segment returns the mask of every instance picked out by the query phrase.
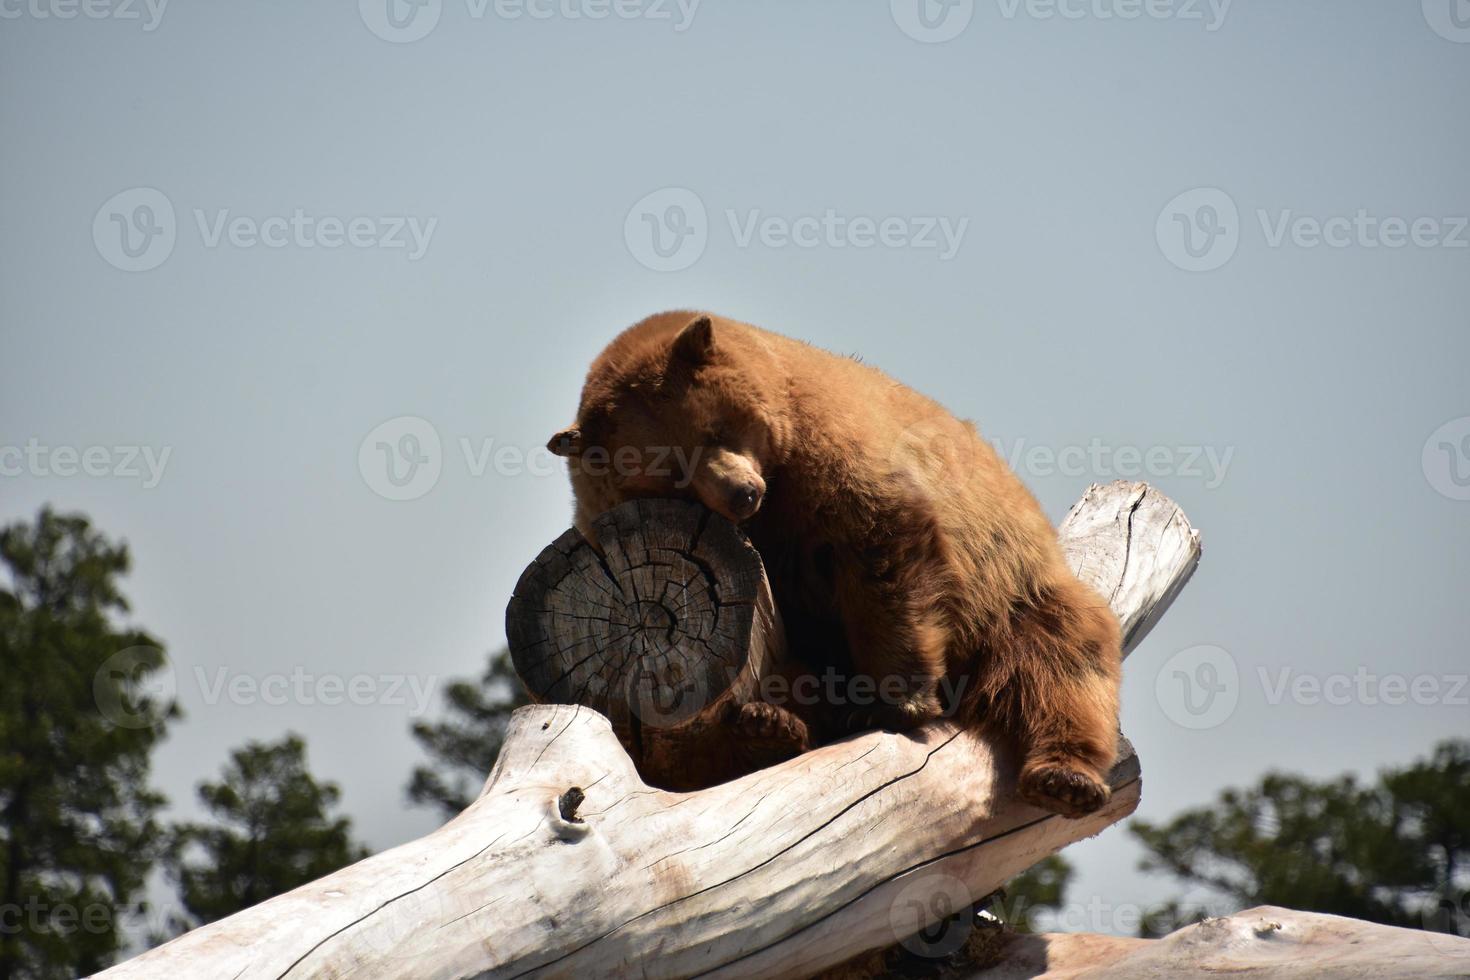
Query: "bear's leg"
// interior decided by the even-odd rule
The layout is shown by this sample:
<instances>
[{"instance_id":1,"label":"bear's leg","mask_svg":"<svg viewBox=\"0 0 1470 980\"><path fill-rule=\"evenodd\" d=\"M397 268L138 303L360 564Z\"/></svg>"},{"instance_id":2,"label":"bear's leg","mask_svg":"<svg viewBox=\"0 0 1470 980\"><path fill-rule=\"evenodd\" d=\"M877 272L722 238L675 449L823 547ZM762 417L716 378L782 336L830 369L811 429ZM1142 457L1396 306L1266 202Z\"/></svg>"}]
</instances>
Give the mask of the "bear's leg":
<instances>
[{"instance_id":1,"label":"bear's leg","mask_svg":"<svg viewBox=\"0 0 1470 980\"><path fill-rule=\"evenodd\" d=\"M1116 758L1121 650L1117 621L1100 597L1076 580L1059 578L1034 599L1015 606L1006 626L988 644L988 660L982 664L982 692L988 694L994 723L1017 737L1023 755L1018 788L1024 800L1067 817L1079 817L1101 808L1109 799L1108 772Z\"/></svg>"},{"instance_id":2,"label":"bear's leg","mask_svg":"<svg viewBox=\"0 0 1470 980\"><path fill-rule=\"evenodd\" d=\"M877 727L895 731L908 730L940 716L944 710L937 689L945 670L948 633L941 618L936 595L931 593L922 563L897 561L877 568L858 564L854 570L838 574L837 598L854 670L845 693L848 731Z\"/></svg>"}]
</instances>

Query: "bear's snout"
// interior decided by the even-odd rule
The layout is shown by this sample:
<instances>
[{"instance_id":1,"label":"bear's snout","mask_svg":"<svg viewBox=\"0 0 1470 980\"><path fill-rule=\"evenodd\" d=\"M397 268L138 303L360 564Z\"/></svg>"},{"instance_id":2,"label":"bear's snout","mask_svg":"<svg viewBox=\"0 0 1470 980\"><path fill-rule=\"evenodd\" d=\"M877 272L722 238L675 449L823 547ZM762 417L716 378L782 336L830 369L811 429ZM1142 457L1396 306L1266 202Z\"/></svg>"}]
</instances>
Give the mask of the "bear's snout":
<instances>
[{"instance_id":1,"label":"bear's snout","mask_svg":"<svg viewBox=\"0 0 1470 980\"><path fill-rule=\"evenodd\" d=\"M764 486L752 481L736 486L731 492L729 498L730 514L737 520L744 520L750 518L758 511L764 495Z\"/></svg>"},{"instance_id":2,"label":"bear's snout","mask_svg":"<svg viewBox=\"0 0 1470 980\"><path fill-rule=\"evenodd\" d=\"M717 447L705 453L694 475L693 488L700 501L708 508L737 523L752 517L762 504L767 488L758 463L751 456Z\"/></svg>"}]
</instances>

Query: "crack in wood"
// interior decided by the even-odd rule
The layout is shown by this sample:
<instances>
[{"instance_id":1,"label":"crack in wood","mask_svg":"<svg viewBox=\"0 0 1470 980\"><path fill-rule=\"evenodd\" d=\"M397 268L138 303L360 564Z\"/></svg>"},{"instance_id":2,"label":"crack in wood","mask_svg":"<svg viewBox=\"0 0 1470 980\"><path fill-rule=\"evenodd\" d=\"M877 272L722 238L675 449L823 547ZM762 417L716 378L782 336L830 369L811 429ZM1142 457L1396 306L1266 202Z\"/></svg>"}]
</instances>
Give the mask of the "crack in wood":
<instances>
[{"instance_id":1,"label":"crack in wood","mask_svg":"<svg viewBox=\"0 0 1470 980\"><path fill-rule=\"evenodd\" d=\"M550 967L567 958L611 937L634 922L733 883L765 866L829 827L852 810L890 787L923 771L935 755L954 742L960 733L956 731L926 753L923 762L914 769L894 776L862 794L804 834L759 862L725 879L695 890L688 894L635 915L597 937L555 958L512 976L513 980Z\"/></svg>"}]
</instances>

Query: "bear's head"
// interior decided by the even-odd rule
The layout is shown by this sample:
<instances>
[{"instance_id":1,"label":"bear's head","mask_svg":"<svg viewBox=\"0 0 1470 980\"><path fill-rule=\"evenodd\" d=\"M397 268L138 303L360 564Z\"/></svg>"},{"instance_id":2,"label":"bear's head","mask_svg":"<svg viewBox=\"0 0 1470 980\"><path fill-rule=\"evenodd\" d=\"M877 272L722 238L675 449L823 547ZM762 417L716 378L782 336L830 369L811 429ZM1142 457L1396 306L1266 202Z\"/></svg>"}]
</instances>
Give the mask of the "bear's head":
<instances>
[{"instance_id":1,"label":"bear's head","mask_svg":"<svg viewBox=\"0 0 1470 980\"><path fill-rule=\"evenodd\" d=\"M593 363L584 388L576 423L552 436L549 451L567 459L577 502L577 524L584 532L593 517L631 498L668 497L695 499L734 522L746 520L759 510L786 437L785 388L777 360L753 328L705 315L673 313L652 317L622 333Z\"/></svg>"}]
</instances>

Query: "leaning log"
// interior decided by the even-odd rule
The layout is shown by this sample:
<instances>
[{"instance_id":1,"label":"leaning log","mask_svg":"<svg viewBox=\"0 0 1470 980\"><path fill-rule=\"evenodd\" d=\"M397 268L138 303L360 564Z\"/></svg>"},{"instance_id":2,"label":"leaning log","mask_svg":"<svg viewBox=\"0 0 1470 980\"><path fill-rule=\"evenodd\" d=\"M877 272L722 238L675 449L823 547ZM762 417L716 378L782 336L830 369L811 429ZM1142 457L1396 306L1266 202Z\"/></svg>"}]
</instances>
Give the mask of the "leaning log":
<instances>
[{"instance_id":1,"label":"leaning log","mask_svg":"<svg viewBox=\"0 0 1470 980\"><path fill-rule=\"evenodd\" d=\"M1111 775L1112 798L1102 811L1069 821L1022 803L1015 793L1017 761L1005 747L943 721L903 735L869 732L702 791L676 794L643 781L605 716L583 706L536 705L516 711L502 752L477 802L434 834L381 854L175 940L107 972L107 977L222 976L235 978L366 977L803 976L898 941L915 942L914 935L977 900L1043 857L1128 815L1139 802L1138 765L1129 747ZM1170 501L1140 483L1090 489L1060 530L1078 573L1111 602L1135 646L1192 571L1199 555L1198 535Z\"/></svg>"},{"instance_id":2,"label":"leaning log","mask_svg":"<svg viewBox=\"0 0 1470 980\"><path fill-rule=\"evenodd\" d=\"M1391 926L1332 915L1262 905L1227 916L1208 918L1155 940L1083 933L1016 935L1005 940L998 965L961 975L973 980L1211 980L1227 976L1235 980L1316 980L1327 976L1337 980L1450 980L1470 976L1470 940L1456 935Z\"/></svg>"}]
</instances>

